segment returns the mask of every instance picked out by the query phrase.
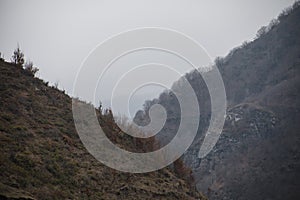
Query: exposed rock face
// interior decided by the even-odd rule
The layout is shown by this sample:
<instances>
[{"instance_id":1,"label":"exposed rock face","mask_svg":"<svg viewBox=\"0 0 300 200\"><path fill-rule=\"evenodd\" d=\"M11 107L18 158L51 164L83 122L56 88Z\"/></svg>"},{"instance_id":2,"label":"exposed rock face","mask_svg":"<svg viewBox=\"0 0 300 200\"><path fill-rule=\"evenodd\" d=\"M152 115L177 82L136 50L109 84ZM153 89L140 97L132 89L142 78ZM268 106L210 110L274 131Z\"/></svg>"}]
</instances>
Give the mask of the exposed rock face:
<instances>
[{"instance_id":1,"label":"exposed rock face","mask_svg":"<svg viewBox=\"0 0 300 200\"><path fill-rule=\"evenodd\" d=\"M300 137L299 133L300 89L300 9L298 1L289 12L282 13L278 19L274 21L260 37L252 42L246 43L230 52L227 57L217 59L216 64L222 75L227 93L228 105L226 120L222 134L217 144L207 157L201 160L197 156L204 137L210 118L210 99L205 84L196 71L190 72L186 76L196 92L200 103L201 114L200 127L195 141L185 154L183 158L192 169L196 180L198 189L205 191L210 199L300 199ZM175 98L170 96L170 92L166 92L157 99L153 100L152 104L159 103L167 109L168 119L163 130L159 133L157 138L164 144L171 140L175 133L180 119L179 109ZM135 122L147 122L147 109L135 116ZM174 86L180 85L180 79Z\"/></svg>"}]
</instances>

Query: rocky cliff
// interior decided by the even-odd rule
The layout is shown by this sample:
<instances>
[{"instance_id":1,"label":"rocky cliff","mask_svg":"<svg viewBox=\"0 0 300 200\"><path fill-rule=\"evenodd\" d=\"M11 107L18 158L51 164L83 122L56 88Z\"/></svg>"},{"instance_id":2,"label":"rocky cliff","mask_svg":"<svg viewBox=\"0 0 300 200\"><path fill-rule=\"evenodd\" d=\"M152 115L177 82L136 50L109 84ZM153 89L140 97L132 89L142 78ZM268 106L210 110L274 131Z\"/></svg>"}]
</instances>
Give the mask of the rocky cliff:
<instances>
[{"instance_id":1,"label":"rocky cliff","mask_svg":"<svg viewBox=\"0 0 300 200\"><path fill-rule=\"evenodd\" d=\"M221 136L217 144L207 157L200 160L197 155L210 119L210 97L205 83L197 71L192 71L184 76L190 82L198 97L201 114L200 126L196 139L183 157L185 161L192 169L199 189L206 192L207 196L212 199L298 199L300 195L299 191L300 185L300 137L299 133L300 85L300 75L299 71L300 65L300 7L298 1L292 7L285 10L277 19L272 21L268 26L261 28L258 32L257 38L234 49L225 57L216 59L215 64L221 72L226 90L228 105L225 125ZM148 122L148 111L150 106L157 103L165 106L168 116L167 121L161 132L156 136L163 146L168 143L176 133L180 119L180 108L175 96L170 91L166 91L156 99L146 102L144 110L137 113L134 120L137 123L142 125ZM180 80L173 84L173 88L180 89Z\"/></svg>"}]
</instances>

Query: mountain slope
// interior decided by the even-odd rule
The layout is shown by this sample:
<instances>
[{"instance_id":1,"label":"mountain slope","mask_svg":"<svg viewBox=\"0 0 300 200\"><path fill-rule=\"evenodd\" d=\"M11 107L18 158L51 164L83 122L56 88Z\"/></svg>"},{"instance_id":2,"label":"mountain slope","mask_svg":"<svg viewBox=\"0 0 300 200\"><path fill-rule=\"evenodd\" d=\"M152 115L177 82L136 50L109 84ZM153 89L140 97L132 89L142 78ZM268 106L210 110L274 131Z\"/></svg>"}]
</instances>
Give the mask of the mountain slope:
<instances>
[{"instance_id":1,"label":"mountain slope","mask_svg":"<svg viewBox=\"0 0 300 200\"><path fill-rule=\"evenodd\" d=\"M181 179L177 178L171 170L167 168L154 172L143 174L136 174L122 173L111 169L103 165L92 157L83 146L75 130L71 107L71 98L54 87L50 87L40 79L35 78L20 66L8 63L0 60L0 146L1 150L0 161L0 199L205 199L201 194L197 192ZM105 126L104 128L110 136L120 140L121 134L109 116L103 115L99 120ZM131 144L131 148L136 148L131 140L125 138L127 143Z\"/></svg>"},{"instance_id":2,"label":"mountain slope","mask_svg":"<svg viewBox=\"0 0 300 200\"><path fill-rule=\"evenodd\" d=\"M269 26L260 30L258 38L233 50L224 58L217 58L215 62L222 75L226 91L228 103L226 122L220 139L210 154L202 160L198 159L197 155L210 119L210 97L205 83L196 70L185 75L197 94L201 111L200 127L195 141L185 154L183 158L192 169L199 189L205 191L210 199L298 199L300 196L299 192L300 184L300 137L299 133L300 127L299 123L300 97L300 75L299 71L300 59L300 3L296 2L292 8L282 13L277 20L273 20ZM177 101L172 92L166 91L156 99L147 102L145 110L137 112L134 121L142 125L148 122L148 110L151 105L158 103L166 108L168 116L167 122L156 138L164 145L170 141L176 132L180 119L180 108ZM173 88L180 89L180 80L173 84Z\"/></svg>"}]
</instances>

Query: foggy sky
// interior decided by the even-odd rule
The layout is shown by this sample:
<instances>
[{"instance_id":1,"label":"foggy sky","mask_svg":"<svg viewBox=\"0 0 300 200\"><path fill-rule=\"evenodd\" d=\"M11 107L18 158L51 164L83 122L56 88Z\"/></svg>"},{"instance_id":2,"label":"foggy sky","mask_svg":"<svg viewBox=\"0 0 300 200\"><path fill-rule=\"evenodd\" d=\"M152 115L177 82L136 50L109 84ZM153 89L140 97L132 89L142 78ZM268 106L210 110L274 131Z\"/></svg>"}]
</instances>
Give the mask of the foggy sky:
<instances>
[{"instance_id":1,"label":"foggy sky","mask_svg":"<svg viewBox=\"0 0 300 200\"><path fill-rule=\"evenodd\" d=\"M176 30L186 34L205 47L212 58L225 55L234 47L240 45L243 41L254 39L257 30L262 26L266 25L286 7L292 5L293 0L254 0L250 1L234 0L190 0L186 1L172 0L154 0L148 1L138 0L116 1L112 0L102 1L49 1L29 0L25 1L7 0L0 0L0 25L1 29L0 42L0 51L8 61L18 42L26 57L31 60L40 70L38 76L52 84L58 81L59 87L71 94L73 84L77 71L84 59L95 46L111 36L127 30L142 27L162 27ZM176 76L169 79L176 79Z\"/></svg>"}]
</instances>

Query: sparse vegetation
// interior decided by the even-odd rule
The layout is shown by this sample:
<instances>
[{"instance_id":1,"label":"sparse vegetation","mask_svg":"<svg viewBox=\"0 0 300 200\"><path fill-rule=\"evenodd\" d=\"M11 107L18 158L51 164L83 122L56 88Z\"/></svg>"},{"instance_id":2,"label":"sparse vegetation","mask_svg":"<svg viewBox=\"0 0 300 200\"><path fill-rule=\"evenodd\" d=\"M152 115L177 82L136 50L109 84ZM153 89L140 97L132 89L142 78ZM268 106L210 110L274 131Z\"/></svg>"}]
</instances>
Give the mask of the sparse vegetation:
<instances>
[{"instance_id":1,"label":"sparse vegetation","mask_svg":"<svg viewBox=\"0 0 300 200\"><path fill-rule=\"evenodd\" d=\"M24 69L34 76L39 70L38 68L34 66L32 61L26 61L24 68Z\"/></svg>"},{"instance_id":2,"label":"sparse vegetation","mask_svg":"<svg viewBox=\"0 0 300 200\"><path fill-rule=\"evenodd\" d=\"M298 0L293 6L287 9L276 19L271 21L269 25L260 29L256 38L233 49L224 57L216 57L215 64L221 73L226 91L227 103L228 107L226 121L222 134L213 150L204 159L197 159L197 154L205 136L207 128L210 122L211 110L210 97L207 91L206 84L200 79L198 71L192 71L186 74L185 78L190 82L198 98L201 112L198 133L193 143L182 157L182 160L175 163L177 174L186 174L182 161L192 168L199 191L207 191L207 196L212 199L299 199L300 194L295 188L299 186L298 176L299 172L300 145L299 130L299 114L300 106L299 88L300 78L299 67L300 59L299 55L300 49L300 4ZM164 92L156 99L146 102L144 110L138 111L134 119L140 125L150 120L148 114L150 105L157 103L163 105L167 113L167 119L163 129L155 138L164 145L174 137L180 123L180 106L170 92ZM180 78L174 85L180 92L184 92Z\"/></svg>"},{"instance_id":3,"label":"sparse vegetation","mask_svg":"<svg viewBox=\"0 0 300 200\"><path fill-rule=\"evenodd\" d=\"M11 61L15 64L20 66L24 66L23 65L25 61L24 57L24 53L22 52L19 46L19 44L16 50L15 48L15 52L14 50L13 55Z\"/></svg>"},{"instance_id":4,"label":"sparse vegetation","mask_svg":"<svg viewBox=\"0 0 300 200\"><path fill-rule=\"evenodd\" d=\"M183 180L177 177L169 167L155 172L144 174L132 174L115 171L105 166L93 158L83 146L75 130L71 108L71 98L61 91L49 86L41 80L27 75L26 70L14 64L0 61L0 94L1 98L0 111L0 146L1 150L0 161L0 199L11 198L44 199L170 199L206 199ZM96 111L99 121L108 137L115 143L124 148L124 146L133 151L149 151L151 145L135 140L122 132L115 123L110 109Z\"/></svg>"},{"instance_id":5,"label":"sparse vegetation","mask_svg":"<svg viewBox=\"0 0 300 200\"><path fill-rule=\"evenodd\" d=\"M0 53L0 61L4 61L4 58L1 52Z\"/></svg>"}]
</instances>

